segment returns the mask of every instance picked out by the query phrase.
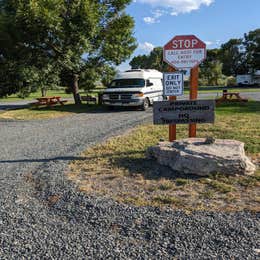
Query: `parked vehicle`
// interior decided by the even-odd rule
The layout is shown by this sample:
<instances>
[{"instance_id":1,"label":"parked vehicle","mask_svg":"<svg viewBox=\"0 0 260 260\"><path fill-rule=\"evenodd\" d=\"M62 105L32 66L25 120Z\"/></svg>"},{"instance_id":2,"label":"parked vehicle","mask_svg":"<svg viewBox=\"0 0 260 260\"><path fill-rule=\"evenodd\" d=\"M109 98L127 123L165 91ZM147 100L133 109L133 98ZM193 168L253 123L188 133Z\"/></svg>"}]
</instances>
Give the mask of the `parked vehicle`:
<instances>
[{"instance_id":1,"label":"parked vehicle","mask_svg":"<svg viewBox=\"0 0 260 260\"><path fill-rule=\"evenodd\" d=\"M236 77L236 81L237 85L254 86L260 86L260 71L258 70L256 71L254 72L256 73L251 74L237 75Z\"/></svg>"},{"instance_id":2,"label":"parked vehicle","mask_svg":"<svg viewBox=\"0 0 260 260\"><path fill-rule=\"evenodd\" d=\"M128 70L124 72L118 74L115 78L110 84L103 94L102 99L103 104L107 105L111 107L120 106L124 106L128 107L132 106L139 107L145 110L155 101L159 101L163 99L163 87L162 82L163 74L157 70L147 69L135 69L133 70Z\"/></svg>"}]
</instances>

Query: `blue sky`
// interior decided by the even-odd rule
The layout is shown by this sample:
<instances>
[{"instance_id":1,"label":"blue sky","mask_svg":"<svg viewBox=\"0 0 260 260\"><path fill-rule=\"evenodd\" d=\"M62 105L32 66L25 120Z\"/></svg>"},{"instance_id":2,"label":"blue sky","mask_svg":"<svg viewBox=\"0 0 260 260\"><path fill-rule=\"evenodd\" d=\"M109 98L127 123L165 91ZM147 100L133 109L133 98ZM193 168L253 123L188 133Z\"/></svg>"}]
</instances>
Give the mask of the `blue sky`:
<instances>
[{"instance_id":1,"label":"blue sky","mask_svg":"<svg viewBox=\"0 0 260 260\"><path fill-rule=\"evenodd\" d=\"M138 43L138 47L132 56L133 57L140 54L148 54L153 47L165 45L170 39L176 35L182 35L193 34L202 40L207 43L207 48L214 48L219 46L232 38L242 38L243 34L260 27L260 0L171 0L135 0L127 7L126 12L134 18L135 22L134 36L136 37ZM128 64L131 59L119 66L120 71L130 68Z\"/></svg>"}]
</instances>

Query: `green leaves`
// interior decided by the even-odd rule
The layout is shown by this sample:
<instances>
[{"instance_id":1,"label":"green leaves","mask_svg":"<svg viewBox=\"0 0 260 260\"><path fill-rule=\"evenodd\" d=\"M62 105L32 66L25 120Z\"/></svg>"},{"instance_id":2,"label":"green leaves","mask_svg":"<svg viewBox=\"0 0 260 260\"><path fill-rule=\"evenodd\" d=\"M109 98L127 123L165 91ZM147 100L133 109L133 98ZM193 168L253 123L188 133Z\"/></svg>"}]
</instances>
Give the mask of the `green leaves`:
<instances>
[{"instance_id":1,"label":"green leaves","mask_svg":"<svg viewBox=\"0 0 260 260\"><path fill-rule=\"evenodd\" d=\"M162 72L167 70L168 65L163 61L163 51L162 47L156 47L147 55L140 55L133 58L130 62L132 69L142 68L140 69L156 69Z\"/></svg>"},{"instance_id":2,"label":"green leaves","mask_svg":"<svg viewBox=\"0 0 260 260\"><path fill-rule=\"evenodd\" d=\"M112 20L103 33L103 44L101 52L105 60L111 61L118 65L123 61L128 58L129 58L131 54L137 46L135 42L135 39L131 36L134 25L132 18L124 14L124 15Z\"/></svg>"},{"instance_id":3,"label":"green leaves","mask_svg":"<svg viewBox=\"0 0 260 260\"><path fill-rule=\"evenodd\" d=\"M134 20L123 12L124 8L129 4L130 0L19 0L15 1L11 0L4 0L0 2L0 35L4 37L0 41L0 58L3 62L10 61L17 66L21 66L32 71L32 67L41 72L37 81L39 85L52 84L50 79L53 78L53 82L58 82L57 75L61 71L66 72L71 79L72 84L78 85L75 79L79 77L88 78L88 86L94 87L96 81L101 79L101 68L106 68L110 65L117 65L128 58L136 47L136 42L132 35L134 26ZM28 72L26 81L31 82L29 78L33 75ZM24 78L25 74L22 73L20 78ZM48 69L54 67L56 69Z\"/></svg>"}]
</instances>

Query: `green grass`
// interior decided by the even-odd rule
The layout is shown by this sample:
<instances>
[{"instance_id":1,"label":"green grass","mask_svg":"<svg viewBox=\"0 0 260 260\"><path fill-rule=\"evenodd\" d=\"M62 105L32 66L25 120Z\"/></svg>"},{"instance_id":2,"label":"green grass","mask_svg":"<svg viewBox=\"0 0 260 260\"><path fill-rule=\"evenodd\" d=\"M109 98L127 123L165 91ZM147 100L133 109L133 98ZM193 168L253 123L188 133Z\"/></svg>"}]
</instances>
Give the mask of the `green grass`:
<instances>
[{"instance_id":1,"label":"green grass","mask_svg":"<svg viewBox=\"0 0 260 260\"><path fill-rule=\"evenodd\" d=\"M18 94L14 94L9 96L5 98L0 98L0 102L9 102L16 101L29 100L33 100L37 98L41 97L41 92L39 91L32 93L27 97L24 99L18 97ZM65 93L65 90L48 90L46 96L60 96L63 98L73 98L73 94L69 94ZM94 96L98 96L98 94L100 91L100 89L98 88L90 92L91 95ZM81 95L85 95L87 94L83 92L85 91L81 91L80 93Z\"/></svg>"},{"instance_id":2,"label":"green grass","mask_svg":"<svg viewBox=\"0 0 260 260\"><path fill-rule=\"evenodd\" d=\"M160 184L158 186L159 189L163 191L170 190L174 188L175 186L171 181L167 180L162 180Z\"/></svg>"},{"instance_id":3,"label":"green grass","mask_svg":"<svg viewBox=\"0 0 260 260\"><path fill-rule=\"evenodd\" d=\"M34 107L23 109L12 110L1 113L0 114L0 118L8 119L27 120L56 118L71 115L77 113L84 113L92 111L97 111L101 109L99 105L85 104L78 105L72 104L66 104L62 106L61 105L57 105L52 107L48 107L44 106L39 108L34 108Z\"/></svg>"},{"instance_id":4,"label":"green grass","mask_svg":"<svg viewBox=\"0 0 260 260\"><path fill-rule=\"evenodd\" d=\"M175 182L177 186L181 186L189 184L189 180L188 179L178 178L175 180Z\"/></svg>"},{"instance_id":5,"label":"green grass","mask_svg":"<svg viewBox=\"0 0 260 260\"><path fill-rule=\"evenodd\" d=\"M232 185L228 184L225 183L220 181L221 180L204 179L203 179L202 183L203 182L209 186L213 188L217 191L221 193L228 193L234 190L234 187Z\"/></svg>"},{"instance_id":6,"label":"green grass","mask_svg":"<svg viewBox=\"0 0 260 260\"><path fill-rule=\"evenodd\" d=\"M37 98L41 97L41 92L39 91L36 92L32 93L31 92L30 96L24 99L18 97L18 94L14 94L9 96L6 98L0 98L0 102L10 102L14 101L29 100L33 100ZM66 94L64 90L48 90L47 92L47 96L61 96L63 98L71 98L74 96L71 94Z\"/></svg>"},{"instance_id":7,"label":"green grass","mask_svg":"<svg viewBox=\"0 0 260 260\"><path fill-rule=\"evenodd\" d=\"M154 145L161 139L168 140L168 126L146 124L139 126L126 135L115 137L102 144L96 146L89 149L82 154L82 160L73 162L71 166L71 172L67 175L70 180L76 182L80 190L93 195L110 197L119 202L134 204L140 206L168 206L188 210L241 210L260 211L259 203L260 199L260 170L252 176L226 176L222 174L211 175L206 178L195 178L181 174L174 173L167 167L160 166L156 161L147 159L145 154L148 147ZM216 124L204 124L198 125L197 136L202 137L210 136L216 138L236 139L245 142L245 147L247 154L260 161L260 102L252 101L245 104L224 104L216 108ZM177 139L188 137L188 125L177 125Z\"/></svg>"},{"instance_id":8,"label":"green grass","mask_svg":"<svg viewBox=\"0 0 260 260\"><path fill-rule=\"evenodd\" d=\"M241 92L239 93L248 92L260 92L260 88L247 88L249 89L245 88L231 88L227 90L229 91L227 92ZM210 93L218 93L218 96L221 96L223 92L222 93L222 89L211 89L213 90L205 89L204 91L203 87L200 87L198 91L199 94L205 93L203 94ZM189 90L187 89L185 89L184 92L185 94L189 94Z\"/></svg>"},{"instance_id":9,"label":"green grass","mask_svg":"<svg viewBox=\"0 0 260 260\"><path fill-rule=\"evenodd\" d=\"M153 200L155 203L159 203L159 205L165 204L164 205L170 204L170 205L174 204L172 205L177 205L181 204L181 203L180 199L173 197L165 195L161 195L159 196L155 196L153 199Z\"/></svg>"}]
</instances>

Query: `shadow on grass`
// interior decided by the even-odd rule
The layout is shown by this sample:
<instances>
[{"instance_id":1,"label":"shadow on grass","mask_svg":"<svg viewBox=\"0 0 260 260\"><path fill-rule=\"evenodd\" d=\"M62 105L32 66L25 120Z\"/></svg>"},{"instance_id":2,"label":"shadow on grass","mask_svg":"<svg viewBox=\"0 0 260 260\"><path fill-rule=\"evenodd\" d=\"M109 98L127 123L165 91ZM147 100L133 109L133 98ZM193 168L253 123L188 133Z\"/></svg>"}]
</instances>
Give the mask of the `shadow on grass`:
<instances>
[{"instance_id":1,"label":"shadow on grass","mask_svg":"<svg viewBox=\"0 0 260 260\"><path fill-rule=\"evenodd\" d=\"M249 101L244 103L238 102L226 102L222 103L215 108L217 108L216 111L220 114L224 114L243 113L259 113L260 111L260 101Z\"/></svg>"},{"instance_id":2,"label":"shadow on grass","mask_svg":"<svg viewBox=\"0 0 260 260\"><path fill-rule=\"evenodd\" d=\"M194 175L185 175L173 170L168 167L160 165L154 160L149 159L141 157L139 157L144 155L144 151L130 151L122 153L112 153L102 154L102 158L110 158L111 164L117 167L126 169L130 173L128 174L133 176L137 174L141 174L145 179L156 180L163 178L169 179L173 180L179 178L195 179L199 179L199 177ZM81 156L59 156L61 157L45 158L25 159L5 160L1 160L0 164L11 163L32 163L36 162L41 163L45 163L57 161L87 161L100 158L99 156L91 156L87 157Z\"/></svg>"},{"instance_id":3,"label":"shadow on grass","mask_svg":"<svg viewBox=\"0 0 260 260\"><path fill-rule=\"evenodd\" d=\"M51 107L40 107L38 108L30 107L31 110L44 111L56 111L60 112L81 113L112 113L132 111L139 111L141 110L136 107L118 107L110 108L106 106L102 105L90 104L83 104L79 105L71 104L66 104L63 106L59 105ZM218 114L223 114L246 113L260 113L260 101L249 101L245 103L235 102L226 102L221 104L216 107L216 110Z\"/></svg>"},{"instance_id":4,"label":"shadow on grass","mask_svg":"<svg viewBox=\"0 0 260 260\"><path fill-rule=\"evenodd\" d=\"M58 105L50 107L46 106L36 107L31 106L29 109L33 111L40 111L44 112L53 111L62 112L79 113L85 113L92 110L98 110L102 109L102 107L97 105L91 104L83 104L79 105L73 104L66 104L64 105Z\"/></svg>"},{"instance_id":5,"label":"shadow on grass","mask_svg":"<svg viewBox=\"0 0 260 260\"><path fill-rule=\"evenodd\" d=\"M94 104L83 104L79 105L73 104L66 104L62 106L60 105L59 105L51 107L47 107L47 106L37 108L33 107L28 108L33 111L39 111L46 112L51 111L64 112L77 113L75 114L84 113L113 113L131 111L138 111L138 108L132 107L120 107L110 108L106 106Z\"/></svg>"},{"instance_id":6,"label":"shadow on grass","mask_svg":"<svg viewBox=\"0 0 260 260\"><path fill-rule=\"evenodd\" d=\"M157 180L162 178L174 180L179 178L192 179L200 179L201 177L194 175L189 175L178 172L173 170L169 167L161 165L154 159L149 159L144 156L145 151L130 151L123 153L113 154L110 163L116 168L123 168L127 170L130 176L134 176L137 174L141 174L145 179L150 180ZM104 155L101 156L104 157Z\"/></svg>"},{"instance_id":7,"label":"shadow on grass","mask_svg":"<svg viewBox=\"0 0 260 260\"><path fill-rule=\"evenodd\" d=\"M82 160L86 160L86 157L68 156L62 156L58 157L48 158L40 159L42 158L36 159L25 159L7 160L2 160L1 159L0 164L9 163L30 163L37 162L42 163L58 161L65 161Z\"/></svg>"}]
</instances>

